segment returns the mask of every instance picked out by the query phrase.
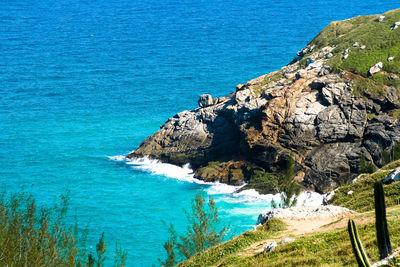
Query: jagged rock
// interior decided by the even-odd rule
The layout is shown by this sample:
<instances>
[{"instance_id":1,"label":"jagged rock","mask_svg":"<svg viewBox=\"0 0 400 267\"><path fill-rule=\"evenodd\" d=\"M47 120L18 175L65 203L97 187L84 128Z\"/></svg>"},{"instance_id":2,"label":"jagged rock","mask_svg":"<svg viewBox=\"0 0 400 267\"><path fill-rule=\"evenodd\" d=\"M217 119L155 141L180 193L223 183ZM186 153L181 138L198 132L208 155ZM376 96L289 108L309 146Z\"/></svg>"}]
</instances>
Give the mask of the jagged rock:
<instances>
[{"instance_id":1,"label":"jagged rock","mask_svg":"<svg viewBox=\"0 0 400 267\"><path fill-rule=\"evenodd\" d=\"M372 75L376 74L377 73L383 68L383 63L381 62L379 62L377 63L369 69L369 74Z\"/></svg>"},{"instance_id":2,"label":"jagged rock","mask_svg":"<svg viewBox=\"0 0 400 267\"><path fill-rule=\"evenodd\" d=\"M358 42L356 42L351 46L355 47L359 47L360 46Z\"/></svg>"},{"instance_id":3,"label":"jagged rock","mask_svg":"<svg viewBox=\"0 0 400 267\"><path fill-rule=\"evenodd\" d=\"M378 22L382 22L384 20L385 16L381 15L380 17L379 15Z\"/></svg>"},{"instance_id":4,"label":"jagged rock","mask_svg":"<svg viewBox=\"0 0 400 267\"><path fill-rule=\"evenodd\" d=\"M355 192L352 190L351 190L347 192L347 195L351 195Z\"/></svg>"},{"instance_id":5,"label":"jagged rock","mask_svg":"<svg viewBox=\"0 0 400 267\"><path fill-rule=\"evenodd\" d=\"M328 202L332 199L335 194L335 191L334 190L328 193L324 194L323 199L323 205L328 205Z\"/></svg>"},{"instance_id":6,"label":"jagged rock","mask_svg":"<svg viewBox=\"0 0 400 267\"><path fill-rule=\"evenodd\" d=\"M306 64L307 66L314 62L315 62L315 60L311 58L308 58L306 62Z\"/></svg>"},{"instance_id":7,"label":"jagged rock","mask_svg":"<svg viewBox=\"0 0 400 267\"><path fill-rule=\"evenodd\" d=\"M317 218L336 217L341 216L348 213L353 213L353 211L342 207L330 205L320 206L308 207L302 206L294 207L283 209L272 209L260 214L257 221L257 224L262 224L273 218L284 219L293 219L291 218L298 219Z\"/></svg>"},{"instance_id":8,"label":"jagged rock","mask_svg":"<svg viewBox=\"0 0 400 267\"><path fill-rule=\"evenodd\" d=\"M358 174L360 167L360 155L364 155L367 163L377 167L382 167L382 151L392 149L395 142L400 141L400 121L392 116L393 110L400 108L399 91L393 86L385 86L381 93L377 94L368 90L363 91L361 96L354 91L355 85L354 76L358 74L344 70L339 73L332 72L326 57L336 49L330 46L322 47L307 47L298 53L302 56L307 55L310 63L305 67L295 60L280 70L257 78L237 86L235 91L226 97L213 99L210 95L203 95L199 104L200 108L181 112L166 121L157 132L142 142L137 150L127 156L128 158L147 156L178 165L190 163L195 172L195 177L209 181L217 181L237 185L248 179L247 169L255 166L265 172L279 173L283 172L288 158L293 157L295 164L296 181L308 189L323 193L329 192L341 185L352 181ZM220 162L215 169L204 169L214 161ZM397 73L388 73L390 79L398 79ZM376 64L378 71L383 67L382 61ZM349 55L349 47L343 53L344 58ZM377 73L372 69L371 74Z\"/></svg>"},{"instance_id":9,"label":"jagged rock","mask_svg":"<svg viewBox=\"0 0 400 267\"><path fill-rule=\"evenodd\" d=\"M366 49L366 45L361 45L360 48L362 50Z\"/></svg>"},{"instance_id":10,"label":"jagged rock","mask_svg":"<svg viewBox=\"0 0 400 267\"><path fill-rule=\"evenodd\" d=\"M199 107L203 108L206 107L210 106L214 104L212 96L208 94L202 94L204 95L200 95L199 98L198 103Z\"/></svg>"},{"instance_id":11,"label":"jagged rock","mask_svg":"<svg viewBox=\"0 0 400 267\"><path fill-rule=\"evenodd\" d=\"M391 57L387 57L389 58L387 59L389 62L394 60L394 57L393 56L389 56Z\"/></svg>"},{"instance_id":12,"label":"jagged rock","mask_svg":"<svg viewBox=\"0 0 400 267\"><path fill-rule=\"evenodd\" d=\"M274 242L267 243L264 248L264 253L267 253L272 252L276 249L277 245L276 241L272 241Z\"/></svg>"},{"instance_id":13,"label":"jagged rock","mask_svg":"<svg viewBox=\"0 0 400 267\"><path fill-rule=\"evenodd\" d=\"M327 53L329 54L326 54L324 58L327 59L331 58L332 56L333 58L333 54L331 53Z\"/></svg>"},{"instance_id":14,"label":"jagged rock","mask_svg":"<svg viewBox=\"0 0 400 267\"><path fill-rule=\"evenodd\" d=\"M349 48L348 48L344 50L343 55L343 59L347 59L349 55Z\"/></svg>"},{"instance_id":15,"label":"jagged rock","mask_svg":"<svg viewBox=\"0 0 400 267\"><path fill-rule=\"evenodd\" d=\"M385 177L382 181L382 183L387 184L389 184L393 182L398 181L400 180L400 167L395 169Z\"/></svg>"},{"instance_id":16,"label":"jagged rock","mask_svg":"<svg viewBox=\"0 0 400 267\"><path fill-rule=\"evenodd\" d=\"M391 26L391 30L393 30L397 29L400 24L400 21L397 22L396 22Z\"/></svg>"}]
</instances>

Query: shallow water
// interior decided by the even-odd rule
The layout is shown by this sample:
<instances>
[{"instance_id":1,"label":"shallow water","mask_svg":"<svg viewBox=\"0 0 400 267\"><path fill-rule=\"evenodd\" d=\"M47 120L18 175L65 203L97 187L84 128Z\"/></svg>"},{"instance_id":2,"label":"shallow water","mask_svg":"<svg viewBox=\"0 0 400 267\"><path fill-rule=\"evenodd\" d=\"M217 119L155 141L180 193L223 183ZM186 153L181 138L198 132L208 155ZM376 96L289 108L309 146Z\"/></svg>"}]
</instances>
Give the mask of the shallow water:
<instances>
[{"instance_id":1,"label":"shallow water","mask_svg":"<svg viewBox=\"0 0 400 267\"><path fill-rule=\"evenodd\" d=\"M279 68L291 61L297 52L332 20L339 20L362 14L380 13L397 7L394 1L369 2L365 1L258 1L132 1L123 0L75 1L9 1L5 0L0 5L0 181L10 191L18 190L23 185L31 190L40 203L52 203L66 188L71 191L71 214L75 210L81 223L91 222L90 243L94 245L103 230L111 250L116 239L128 252L128 266L148 266L157 263L157 258L164 257L162 245L168 235L161 220L173 223L180 232L185 228L183 209L189 208L191 200L198 191L204 191L216 198L222 223L231 225L233 235L252 228L260 212L268 206L268 198L258 196L254 191L236 194L230 186L200 184L193 181L188 167L182 169L146 161L136 165L110 157L127 154L171 116L182 110L196 108L198 95L208 92L214 96L223 96L233 91L236 85Z\"/></svg>"}]
</instances>

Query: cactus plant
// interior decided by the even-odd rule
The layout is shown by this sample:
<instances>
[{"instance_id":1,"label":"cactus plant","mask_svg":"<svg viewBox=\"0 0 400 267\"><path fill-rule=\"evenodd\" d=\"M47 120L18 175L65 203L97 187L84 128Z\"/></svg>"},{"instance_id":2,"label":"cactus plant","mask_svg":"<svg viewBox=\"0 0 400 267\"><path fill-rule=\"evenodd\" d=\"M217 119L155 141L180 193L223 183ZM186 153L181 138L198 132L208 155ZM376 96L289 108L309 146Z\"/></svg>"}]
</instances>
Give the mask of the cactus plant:
<instances>
[{"instance_id":1,"label":"cactus plant","mask_svg":"<svg viewBox=\"0 0 400 267\"><path fill-rule=\"evenodd\" d=\"M370 263L359 238L356 226L353 220L351 218L348 222L348 229L350 238L355 256L360 267L369 267Z\"/></svg>"},{"instance_id":2,"label":"cactus plant","mask_svg":"<svg viewBox=\"0 0 400 267\"><path fill-rule=\"evenodd\" d=\"M384 195L383 186L381 181L377 181L374 186L375 211L377 241L380 255L380 259L384 259L391 253L392 249L391 247L389 234L387 225L386 214L385 202Z\"/></svg>"}]
</instances>

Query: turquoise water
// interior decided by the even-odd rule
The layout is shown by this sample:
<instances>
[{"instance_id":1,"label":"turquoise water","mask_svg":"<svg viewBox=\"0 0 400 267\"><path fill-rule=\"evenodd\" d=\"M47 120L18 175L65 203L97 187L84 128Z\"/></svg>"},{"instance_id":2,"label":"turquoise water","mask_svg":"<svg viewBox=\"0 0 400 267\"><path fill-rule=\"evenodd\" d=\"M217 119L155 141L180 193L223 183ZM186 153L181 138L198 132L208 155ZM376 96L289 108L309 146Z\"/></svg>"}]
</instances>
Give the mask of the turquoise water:
<instances>
[{"instance_id":1,"label":"turquoise water","mask_svg":"<svg viewBox=\"0 0 400 267\"><path fill-rule=\"evenodd\" d=\"M0 4L0 182L10 191L18 190L22 184L31 191L42 204L51 203L68 188L71 192L71 211L76 210L80 223L85 224L90 221L90 243L94 245L101 232L105 232L109 248L117 241L128 251L128 266L150 266L157 263L157 258L164 257L163 244L169 235L160 220L173 223L180 232L185 228L184 209L190 207L190 201L199 190L215 196L223 224L231 224L231 234L237 234L253 227L259 212L268 207L268 201L256 197L250 192L244 195L232 195L232 188L219 185L206 185L193 182L188 170L147 162L134 165L108 157L125 155L138 146L142 140L155 131L170 117L181 110L195 108L199 93L209 93L215 96L223 96L233 91L235 85L279 68L290 61L300 49L331 21L363 14L381 13L397 7L394 1L303 1L219 1L131 1L125 0L71 1L11 1L3 0Z\"/></svg>"}]
</instances>

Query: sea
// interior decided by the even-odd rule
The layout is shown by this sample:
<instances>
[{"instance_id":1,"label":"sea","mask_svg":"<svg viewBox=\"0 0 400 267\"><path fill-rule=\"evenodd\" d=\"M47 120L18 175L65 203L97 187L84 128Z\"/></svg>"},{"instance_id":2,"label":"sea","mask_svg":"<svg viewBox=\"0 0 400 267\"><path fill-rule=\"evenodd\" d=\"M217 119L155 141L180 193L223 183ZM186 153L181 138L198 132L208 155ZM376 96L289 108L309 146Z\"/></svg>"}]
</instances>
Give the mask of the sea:
<instances>
[{"instance_id":1,"label":"sea","mask_svg":"<svg viewBox=\"0 0 400 267\"><path fill-rule=\"evenodd\" d=\"M234 91L236 85L269 72L277 70L289 63L308 42L332 21L341 20L359 15L377 14L400 7L397 1L325 0L304 1L216 0L67 0L61 1L39 0L0 0L0 185L8 192L18 192L21 188L33 194L39 205L52 205L62 193L69 191L70 202L69 207L71 224L75 215L80 225L89 225L88 248L92 253L100 236L103 231L107 245L108 265L112 266L113 253L116 241L127 251L127 266L157 266L166 255L163 246L169 235L166 225L173 224L178 233L183 233L187 225L185 210L190 210L191 202L197 193L212 196L219 211L220 226L229 225L228 237L235 236L254 227L259 213L270 208L271 198L280 196L260 195L252 189L237 193L238 188L217 183L207 184L194 179L190 165L176 166L144 158L127 161L123 157L139 146L142 140L156 131L168 118L181 111L197 108L198 95L207 93L215 97L224 96ZM321 200L319 195L304 193L300 202L315 203Z\"/></svg>"}]
</instances>

